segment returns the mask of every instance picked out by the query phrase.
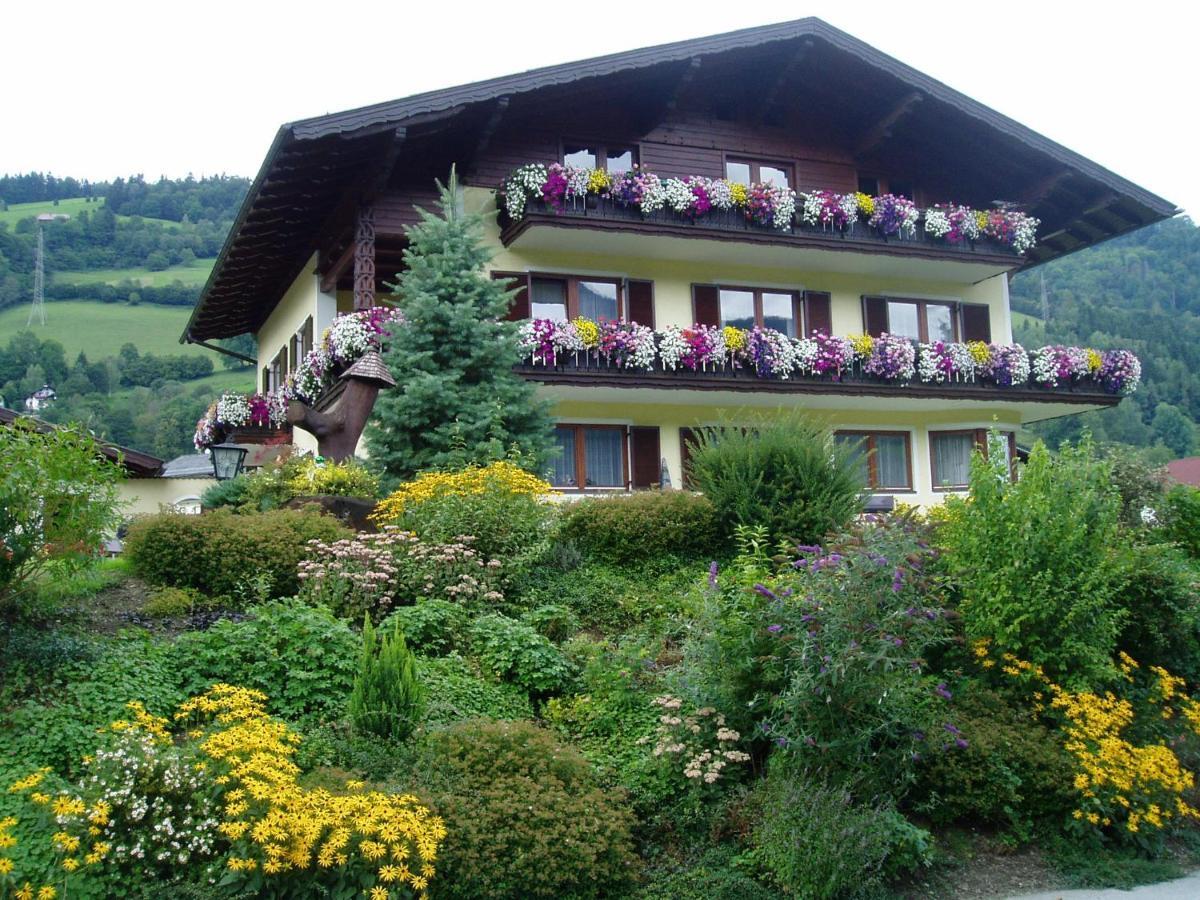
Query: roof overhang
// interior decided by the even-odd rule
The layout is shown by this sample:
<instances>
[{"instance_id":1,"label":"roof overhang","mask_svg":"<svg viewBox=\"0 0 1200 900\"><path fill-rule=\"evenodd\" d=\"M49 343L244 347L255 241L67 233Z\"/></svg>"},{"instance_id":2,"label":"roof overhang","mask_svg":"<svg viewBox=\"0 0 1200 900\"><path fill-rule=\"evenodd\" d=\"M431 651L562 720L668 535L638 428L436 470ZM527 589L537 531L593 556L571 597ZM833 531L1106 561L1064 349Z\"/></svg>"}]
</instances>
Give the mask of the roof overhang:
<instances>
[{"instance_id":1,"label":"roof overhang","mask_svg":"<svg viewBox=\"0 0 1200 900\"><path fill-rule=\"evenodd\" d=\"M829 58L847 59L877 82L881 91L901 101L920 96L916 116L937 115L938 121L964 124L981 133L962 143L956 164L984 171L1017 152L1030 161L1028 182L1015 199L1051 225L1024 263L1033 266L1177 214L1175 205L815 17L800 20L635 50L530 71L291 123L280 128L237 216L180 341L208 340L256 331L320 244L324 230L337 219L345 201L395 158L395 142L419 143L457 118L465 128L484 129L497 104L589 80L640 77L651 70L682 73L704 58L748 50L767 52L775 45L816 46ZM886 115L866 131L867 136L894 127Z\"/></svg>"}]
</instances>

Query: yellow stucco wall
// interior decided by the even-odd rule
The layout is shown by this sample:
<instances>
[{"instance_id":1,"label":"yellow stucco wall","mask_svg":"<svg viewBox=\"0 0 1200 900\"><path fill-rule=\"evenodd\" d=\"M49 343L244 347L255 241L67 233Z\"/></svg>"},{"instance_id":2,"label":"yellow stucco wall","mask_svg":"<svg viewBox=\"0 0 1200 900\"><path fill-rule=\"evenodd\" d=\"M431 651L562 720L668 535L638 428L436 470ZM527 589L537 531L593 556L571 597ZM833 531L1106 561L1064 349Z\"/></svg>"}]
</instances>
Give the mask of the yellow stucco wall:
<instances>
[{"instance_id":1,"label":"yellow stucco wall","mask_svg":"<svg viewBox=\"0 0 1200 900\"><path fill-rule=\"evenodd\" d=\"M126 504L123 508L123 515L128 518L141 514L158 513L163 506L169 507L187 500L198 499L204 491L216 483L214 478L128 478L119 483L118 489L121 500Z\"/></svg>"}]
</instances>

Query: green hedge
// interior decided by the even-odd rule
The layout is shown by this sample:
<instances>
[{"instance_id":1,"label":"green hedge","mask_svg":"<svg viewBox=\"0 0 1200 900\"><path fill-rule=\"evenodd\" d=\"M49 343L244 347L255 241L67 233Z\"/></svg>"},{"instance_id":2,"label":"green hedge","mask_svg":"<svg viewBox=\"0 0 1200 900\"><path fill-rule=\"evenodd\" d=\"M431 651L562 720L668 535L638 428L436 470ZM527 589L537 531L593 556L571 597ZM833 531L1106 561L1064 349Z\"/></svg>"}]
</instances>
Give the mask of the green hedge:
<instances>
[{"instance_id":1,"label":"green hedge","mask_svg":"<svg viewBox=\"0 0 1200 900\"><path fill-rule=\"evenodd\" d=\"M649 491L626 496L584 500L570 507L565 516L563 536L575 543L582 552L599 559L622 564L639 563L666 555L692 559L708 558L718 549L719 534L716 512L711 502L703 496L681 491Z\"/></svg>"},{"instance_id":2,"label":"green hedge","mask_svg":"<svg viewBox=\"0 0 1200 900\"><path fill-rule=\"evenodd\" d=\"M266 593L269 597L289 596L298 592L297 565L307 555L307 541L314 539L330 542L354 535L331 516L305 510L277 510L249 515L237 515L226 509L198 516L162 514L141 518L130 527L124 546L137 575L155 584L198 589L207 594L236 598L251 593ZM261 590L248 588L256 578L266 582Z\"/></svg>"}]
</instances>

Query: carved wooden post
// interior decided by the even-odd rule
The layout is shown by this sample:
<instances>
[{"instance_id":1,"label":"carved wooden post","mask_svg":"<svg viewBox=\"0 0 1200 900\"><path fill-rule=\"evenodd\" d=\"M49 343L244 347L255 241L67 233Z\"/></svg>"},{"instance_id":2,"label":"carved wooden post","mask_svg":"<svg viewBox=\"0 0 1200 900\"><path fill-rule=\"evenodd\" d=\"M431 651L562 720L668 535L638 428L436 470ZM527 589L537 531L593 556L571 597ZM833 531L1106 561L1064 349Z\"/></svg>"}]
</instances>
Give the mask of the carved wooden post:
<instances>
[{"instance_id":1,"label":"carved wooden post","mask_svg":"<svg viewBox=\"0 0 1200 900\"><path fill-rule=\"evenodd\" d=\"M359 210L354 241L353 269L354 287L354 311L369 309L374 307L376 274L374 209L370 206L364 206Z\"/></svg>"},{"instance_id":2,"label":"carved wooden post","mask_svg":"<svg viewBox=\"0 0 1200 900\"><path fill-rule=\"evenodd\" d=\"M310 433L318 439L318 453L335 461L342 461L352 457L380 389L394 386L395 382L378 353L369 351L343 374L336 385L314 403L313 408L297 400L290 401L287 416L289 423Z\"/></svg>"}]
</instances>

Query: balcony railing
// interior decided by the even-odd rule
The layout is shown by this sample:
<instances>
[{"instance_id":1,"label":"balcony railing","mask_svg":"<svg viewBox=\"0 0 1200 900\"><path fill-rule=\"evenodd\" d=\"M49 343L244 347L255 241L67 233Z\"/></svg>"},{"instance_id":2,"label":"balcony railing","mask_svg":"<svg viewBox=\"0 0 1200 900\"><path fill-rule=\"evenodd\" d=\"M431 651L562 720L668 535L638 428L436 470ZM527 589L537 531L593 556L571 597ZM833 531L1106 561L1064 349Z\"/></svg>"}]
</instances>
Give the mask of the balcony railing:
<instances>
[{"instance_id":1,"label":"balcony railing","mask_svg":"<svg viewBox=\"0 0 1200 900\"><path fill-rule=\"evenodd\" d=\"M522 359L516 370L531 379L548 383L586 386L894 396L1081 403L1111 405L1138 387L1141 364L1127 350L1097 351L1084 348L1049 346L1029 352L1019 345L935 342L922 345L894 335L839 337L816 333L810 338L794 339L769 329L744 330L700 325L656 331L627 322L557 322L541 319L522 325Z\"/></svg>"},{"instance_id":2,"label":"balcony railing","mask_svg":"<svg viewBox=\"0 0 1200 900\"><path fill-rule=\"evenodd\" d=\"M556 164L534 164L517 169L498 190L503 242L509 245L532 225L583 225L590 228L837 249L1010 264L1036 243L1037 220L1013 210L980 211L952 203L921 209L903 197L841 194L825 190L801 193L767 184L747 186L708 178L659 179L645 170L611 176L597 170L576 170Z\"/></svg>"}]
</instances>

